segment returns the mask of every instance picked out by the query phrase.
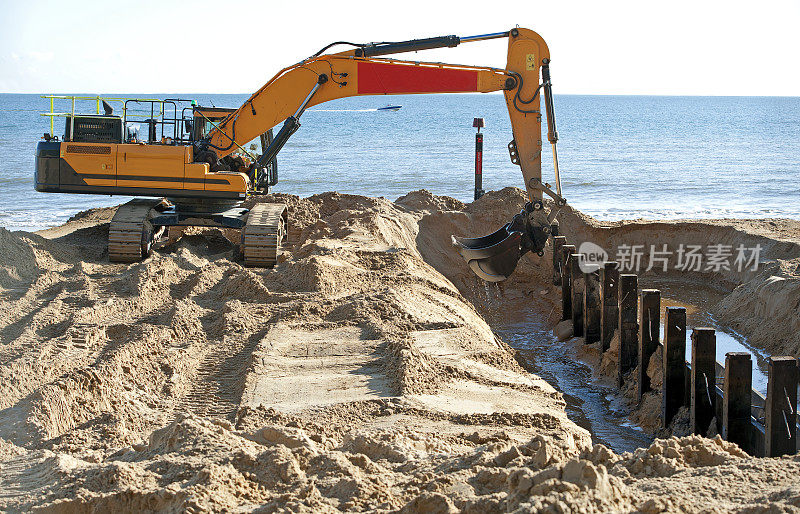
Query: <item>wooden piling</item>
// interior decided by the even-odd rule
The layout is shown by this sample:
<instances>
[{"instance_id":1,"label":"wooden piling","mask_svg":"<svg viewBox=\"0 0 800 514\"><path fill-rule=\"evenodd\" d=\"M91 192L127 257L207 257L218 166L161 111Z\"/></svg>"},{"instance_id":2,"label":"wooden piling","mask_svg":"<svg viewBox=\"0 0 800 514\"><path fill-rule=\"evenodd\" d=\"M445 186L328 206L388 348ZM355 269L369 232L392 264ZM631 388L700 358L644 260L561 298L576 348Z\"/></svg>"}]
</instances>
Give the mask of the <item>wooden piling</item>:
<instances>
[{"instance_id":1,"label":"wooden piling","mask_svg":"<svg viewBox=\"0 0 800 514\"><path fill-rule=\"evenodd\" d=\"M662 414L662 426L667 427L674 416L685 403L686 393L686 367L685 363L686 341L686 310L682 307L667 307L665 313L665 331L663 351Z\"/></svg>"},{"instance_id":2,"label":"wooden piling","mask_svg":"<svg viewBox=\"0 0 800 514\"><path fill-rule=\"evenodd\" d=\"M588 273L584 273L584 304L583 308L584 312L584 339L586 344L591 344L600 341L601 337L601 316L600 293L599 271L595 270Z\"/></svg>"},{"instance_id":3,"label":"wooden piling","mask_svg":"<svg viewBox=\"0 0 800 514\"><path fill-rule=\"evenodd\" d=\"M766 417L765 430L765 457L773 457L796 453L797 445L797 412L798 367L796 358L790 357L769 357L768 362L768 381L765 412Z\"/></svg>"},{"instance_id":4,"label":"wooden piling","mask_svg":"<svg viewBox=\"0 0 800 514\"><path fill-rule=\"evenodd\" d=\"M560 232L560 226L559 221L555 220L551 223L550 227L551 235L555 237L561 235Z\"/></svg>"},{"instance_id":5,"label":"wooden piling","mask_svg":"<svg viewBox=\"0 0 800 514\"><path fill-rule=\"evenodd\" d=\"M752 364L750 354L746 352L730 352L726 354L724 382L723 405L722 436L725 440L736 443L743 450L751 454L753 450L750 445L752 428L751 421Z\"/></svg>"},{"instance_id":6,"label":"wooden piling","mask_svg":"<svg viewBox=\"0 0 800 514\"><path fill-rule=\"evenodd\" d=\"M615 331L618 327L619 308L618 303L619 266L617 262L612 261L604 263L600 270L601 296L601 335L602 347L603 353L609 349L611 340Z\"/></svg>"},{"instance_id":7,"label":"wooden piling","mask_svg":"<svg viewBox=\"0 0 800 514\"><path fill-rule=\"evenodd\" d=\"M716 399L715 387L716 383L716 340L714 328L699 327L694 329L691 336L692 340L691 370L690 425L693 434L706 435L716 411L715 403Z\"/></svg>"},{"instance_id":8,"label":"wooden piling","mask_svg":"<svg viewBox=\"0 0 800 514\"><path fill-rule=\"evenodd\" d=\"M561 249L566 243L566 236L555 236L553 239L553 285L562 285L562 262Z\"/></svg>"},{"instance_id":9,"label":"wooden piling","mask_svg":"<svg viewBox=\"0 0 800 514\"><path fill-rule=\"evenodd\" d=\"M638 277L633 274L621 274L619 280L618 298L619 318L619 335L620 339L618 385L622 386L625 375L636 366L638 348L638 333L639 329L638 320Z\"/></svg>"},{"instance_id":10,"label":"wooden piling","mask_svg":"<svg viewBox=\"0 0 800 514\"><path fill-rule=\"evenodd\" d=\"M570 266L572 301L573 336L578 337L584 337L583 316L583 308L584 280L583 273L580 267L584 254L574 253L570 257Z\"/></svg>"},{"instance_id":11,"label":"wooden piling","mask_svg":"<svg viewBox=\"0 0 800 514\"><path fill-rule=\"evenodd\" d=\"M638 354L638 364L639 368L636 391L637 399L641 400L644 393L651 390L650 379L647 373L647 369L650 358L656 349L660 338L660 291L653 289L644 289L641 293L640 324Z\"/></svg>"},{"instance_id":12,"label":"wooden piling","mask_svg":"<svg viewBox=\"0 0 800 514\"><path fill-rule=\"evenodd\" d=\"M571 275L569 271L569 256L576 251L576 247L573 245L563 245L561 249L562 291L562 320L571 320L572 316L572 304L571 281Z\"/></svg>"}]
</instances>

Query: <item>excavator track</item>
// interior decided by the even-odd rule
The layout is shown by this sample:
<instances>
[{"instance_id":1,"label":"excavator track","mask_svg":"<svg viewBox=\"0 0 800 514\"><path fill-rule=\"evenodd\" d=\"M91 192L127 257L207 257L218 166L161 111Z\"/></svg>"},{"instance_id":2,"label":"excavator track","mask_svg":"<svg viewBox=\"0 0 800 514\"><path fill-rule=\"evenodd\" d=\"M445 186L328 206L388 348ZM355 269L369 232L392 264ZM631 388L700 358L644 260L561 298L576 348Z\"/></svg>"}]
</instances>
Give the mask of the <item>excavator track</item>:
<instances>
[{"instance_id":1,"label":"excavator track","mask_svg":"<svg viewBox=\"0 0 800 514\"><path fill-rule=\"evenodd\" d=\"M282 244L286 238L288 221L287 206L283 204L264 203L255 205L250 211L243 231L241 248L244 259L245 265L249 267L271 267L276 264Z\"/></svg>"},{"instance_id":2,"label":"excavator track","mask_svg":"<svg viewBox=\"0 0 800 514\"><path fill-rule=\"evenodd\" d=\"M157 206L160 200L134 199L119 207L111 221L109 228L108 244L109 258L112 262L125 262L130 263L140 261L150 253L152 245L154 232L153 226L149 221L154 215L153 207Z\"/></svg>"}]
</instances>

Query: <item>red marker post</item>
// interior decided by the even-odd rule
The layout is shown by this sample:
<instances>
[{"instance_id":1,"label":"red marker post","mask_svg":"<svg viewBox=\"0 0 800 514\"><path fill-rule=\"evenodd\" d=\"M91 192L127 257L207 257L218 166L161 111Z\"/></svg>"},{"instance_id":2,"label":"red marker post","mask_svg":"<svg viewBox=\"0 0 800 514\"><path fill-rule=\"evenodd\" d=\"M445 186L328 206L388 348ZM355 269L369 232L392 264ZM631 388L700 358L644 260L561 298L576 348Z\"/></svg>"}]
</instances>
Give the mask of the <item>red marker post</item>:
<instances>
[{"instance_id":1,"label":"red marker post","mask_svg":"<svg viewBox=\"0 0 800 514\"><path fill-rule=\"evenodd\" d=\"M483 144L483 134L480 133L480 129L485 126L483 118L474 118L473 127L477 128L475 143L475 179L474 200L478 200L485 192L482 188L482 176Z\"/></svg>"}]
</instances>

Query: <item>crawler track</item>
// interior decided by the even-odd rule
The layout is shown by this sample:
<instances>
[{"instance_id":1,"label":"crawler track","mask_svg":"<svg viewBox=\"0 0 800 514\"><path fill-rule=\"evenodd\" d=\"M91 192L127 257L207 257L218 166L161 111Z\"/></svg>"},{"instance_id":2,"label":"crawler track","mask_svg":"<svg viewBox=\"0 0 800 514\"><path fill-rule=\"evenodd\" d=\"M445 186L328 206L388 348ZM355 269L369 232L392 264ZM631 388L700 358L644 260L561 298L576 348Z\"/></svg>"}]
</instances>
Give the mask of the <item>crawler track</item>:
<instances>
[{"instance_id":1,"label":"crawler track","mask_svg":"<svg viewBox=\"0 0 800 514\"><path fill-rule=\"evenodd\" d=\"M108 243L109 259L113 262L137 262L149 254L153 235L153 228L149 221L153 214L152 210L159 202L158 200L140 199L134 199L119 207L111 221L109 229Z\"/></svg>"},{"instance_id":2,"label":"crawler track","mask_svg":"<svg viewBox=\"0 0 800 514\"><path fill-rule=\"evenodd\" d=\"M285 204L257 204L250 211L242 236L242 252L246 267L273 267L277 261L281 246L286 237L287 229L287 208Z\"/></svg>"}]
</instances>

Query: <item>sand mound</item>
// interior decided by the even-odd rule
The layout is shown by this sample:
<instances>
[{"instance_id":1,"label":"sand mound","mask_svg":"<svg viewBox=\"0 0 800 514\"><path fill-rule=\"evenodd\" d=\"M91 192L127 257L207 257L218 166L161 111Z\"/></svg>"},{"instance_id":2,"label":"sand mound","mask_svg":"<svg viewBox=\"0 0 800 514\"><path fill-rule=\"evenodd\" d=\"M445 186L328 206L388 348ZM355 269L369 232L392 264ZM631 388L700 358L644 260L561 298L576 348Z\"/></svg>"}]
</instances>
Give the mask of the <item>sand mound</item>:
<instances>
[{"instance_id":1,"label":"sand mound","mask_svg":"<svg viewBox=\"0 0 800 514\"><path fill-rule=\"evenodd\" d=\"M521 368L509 347L496 336L484 318L529 308L554 322L549 256L526 256L500 297L475 278L451 246L449 236L491 233L524 205L520 191L507 188L468 205L420 190L396 201L330 193L305 198L275 195L290 206L291 246L274 270L243 269L235 246L218 231L185 231L141 264L109 264L104 246L110 210L83 212L67 225L38 234L0 232L0 510L23 511L42 506L53 511L238 510L321 512L354 511L450 512L692 510L689 500L706 494L687 488L692 476L713 485L718 493L736 487L720 508L762 502L795 505L800 494L790 487L800 463L793 459L749 459L723 441L694 438L658 440L649 448L621 456L592 444L588 433L566 419L564 399L547 382ZM569 211L561 224L577 233L607 230ZM765 482L769 473L782 477L755 491L745 491L744 481ZM732 469L735 477L730 487L712 473L717 469Z\"/></svg>"},{"instance_id":2,"label":"sand mound","mask_svg":"<svg viewBox=\"0 0 800 514\"><path fill-rule=\"evenodd\" d=\"M640 286L655 278L683 285L688 289L697 284L715 288L725 296L712 310L719 321L747 337L750 343L773 354L800 356L800 311L796 308L800 299L800 223L794 220L771 219L761 220L715 220L600 222L568 207L559 217L562 232L569 235L570 243L579 245L587 240L597 244L614 256L621 245L640 245L641 251ZM706 251L708 245L719 245L730 254L726 266L709 268L709 262L704 260L699 271L681 271L675 269L679 245L701 247ZM656 265L648 271L650 251L664 249L672 252L666 274ZM758 266L754 268L749 262L735 263L740 245L745 249L747 258L752 256L751 249L758 248Z\"/></svg>"},{"instance_id":3,"label":"sand mound","mask_svg":"<svg viewBox=\"0 0 800 514\"><path fill-rule=\"evenodd\" d=\"M72 223L81 227L47 232L50 238L0 231L7 281L3 281L0 403L4 489L18 492L0 496L1 505L15 510L46 504L66 510L82 508L119 509L195 507L214 510L272 501L281 495L309 508L352 509L380 505L399 507L414 498L414 488L398 493L392 489L411 478L403 470L389 481L374 460L399 465L464 451L475 446L457 438L465 426L486 426L488 430L508 430L517 438L567 436L577 451L590 443L587 433L568 422L551 386L521 369L460 291L420 257L417 242L420 214L385 200L330 193L306 199L288 198L299 235L292 250L274 270L243 269L234 247L215 232L186 231L143 263L129 265L109 264L104 256L104 237L89 237L89 231L102 232L105 213L82 213ZM36 484L24 480L35 469L45 470L46 479ZM426 196L433 205L461 207L458 203ZM375 413L373 401L387 402ZM469 405L459 402L466 395L474 398ZM293 422L271 417L292 416ZM312 421L329 419L323 427Z\"/></svg>"},{"instance_id":4,"label":"sand mound","mask_svg":"<svg viewBox=\"0 0 800 514\"><path fill-rule=\"evenodd\" d=\"M24 238L10 232L4 228L0 228L0 273L0 287L7 288L12 288L16 285L30 281L38 274L39 270L37 265L36 256L30 244L27 243Z\"/></svg>"},{"instance_id":5,"label":"sand mound","mask_svg":"<svg viewBox=\"0 0 800 514\"><path fill-rule=\"evenodd\" d=\"M721 320L736 330L749 335L752 343L773 353L800 356L800 315L797 307L800 303L800 258L770 263L754 278L737 286L716 308Z\"/></svg>"},{"instance_id":6,"label":"sand mound","mask_svg":"<svg viewBox=\"0 0 800 514\"><path fill-rule=\"evenodd\" d=\"M738 459L747 458L747 454L740 449L735 444L724 441L718 436L714 439L709 439L698 436L690 436L681 438L658 439L648 448L641 448L630 454L625 454L615 463L614 472L627 476L626 472L635 477L663 477L670 476L684 469L708 466L718 466ZM611 457L609 461L613 462L615 458Z\"/></svg>"}]
</instances>

